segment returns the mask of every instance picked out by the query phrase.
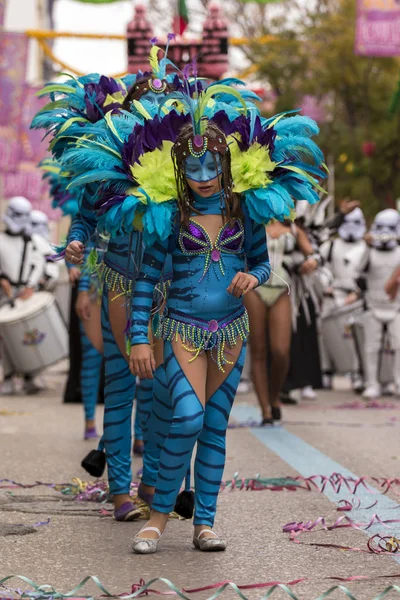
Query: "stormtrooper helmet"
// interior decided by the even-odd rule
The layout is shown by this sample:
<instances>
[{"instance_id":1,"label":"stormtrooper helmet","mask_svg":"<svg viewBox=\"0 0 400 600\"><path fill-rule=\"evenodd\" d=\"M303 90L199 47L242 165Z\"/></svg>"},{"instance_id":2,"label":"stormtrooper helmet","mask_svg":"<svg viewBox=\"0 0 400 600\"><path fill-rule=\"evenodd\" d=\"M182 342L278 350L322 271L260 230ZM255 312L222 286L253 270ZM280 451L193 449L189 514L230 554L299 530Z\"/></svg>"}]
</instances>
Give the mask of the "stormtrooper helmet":
<instances>
[{"instance_id":1,"label":"stormtrooper helmet","mask_svg":"<svg viewBox=\"0 0 400 600\"><path fill-rule=\"evenodd\" d=\"M48 239L50 234L47 215L43 212L38 210L33 210L31 213L31 233L36 234Z\"/></svg>"},{"instance_id":2,"label":"stormtrooper helmet","mask_svg":"<svg viewBox=\"0 0 400 600\"><path fill-rule=\"evenodd\" d=\"M3 218L5 224L8 232L15 235L28 233L30 228L30 217L32 209L32 204L24 197L18 196L10 199L8 203L6 211Z\"/></svg>"},{"instance_id":3,"label":"stormtrooper helmet","mask_svg":"<svg viewBox=\"0 0 400 600\"><path fill-rule=\"evenodd\" d=\"M369 232L372 234L372 245L376 248L384 250L392 249L396 247L398 242L400 231L400 215L395 209L385 209L377 214Z\"/></svg>"},{"instance_id":4,"label":"stormtrooper helmet","mask_svg":"<svg viewBox=\"0 0 400 600\"><path fill-rule=\"evenodd\" d=\"M366 225L363 213L360 208L356 208L348 214L345 215L344 221L338 230L338 234L344 241L352 243L362 240L366 232Z\"/></svg>"}]
</instances>

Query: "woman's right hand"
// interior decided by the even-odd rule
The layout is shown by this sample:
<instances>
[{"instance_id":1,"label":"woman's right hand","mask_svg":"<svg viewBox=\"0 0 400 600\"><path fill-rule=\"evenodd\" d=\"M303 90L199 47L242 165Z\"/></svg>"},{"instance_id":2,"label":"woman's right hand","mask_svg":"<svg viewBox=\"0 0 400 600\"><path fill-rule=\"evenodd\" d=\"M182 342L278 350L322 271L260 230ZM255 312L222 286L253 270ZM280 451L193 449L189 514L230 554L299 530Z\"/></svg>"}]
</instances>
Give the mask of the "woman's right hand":
<instances>
[{"instance_id":1,"label":"woman's right hand","mask_svg":"<svg viewBox=\"0 0 400 600\"><path fill-rule=\"evenodd\" d=\"M156 368L156 365L153 350L149 344L140 344L132 346L129 363L130 369L133 375L137 376L141 379L152 379L154 378L153 374Z\"/></svg>"},{"instance_id":2,"label":"woman's right hand","mask_svg":"<svg viewBox=\"0 0 400 600\"><path fill-rule=\"evenodd\" d=\"M84 252L85 248L81 241L74 241L69 243L67 247L66 246L65 258L67 262L73 265L78 265L83 263L84 259Z\"/></svg>"}]
</instances>

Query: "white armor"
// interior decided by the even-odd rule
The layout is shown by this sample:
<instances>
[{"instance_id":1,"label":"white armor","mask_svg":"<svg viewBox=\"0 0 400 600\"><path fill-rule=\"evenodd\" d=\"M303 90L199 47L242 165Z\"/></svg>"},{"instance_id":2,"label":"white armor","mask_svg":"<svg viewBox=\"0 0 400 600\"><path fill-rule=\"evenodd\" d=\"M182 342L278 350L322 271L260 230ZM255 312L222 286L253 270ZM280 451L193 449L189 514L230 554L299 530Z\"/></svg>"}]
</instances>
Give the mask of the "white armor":
<instances>
[{"instance_id":1,"label":"white armor","mask_svg":"<svg viewBox=\"0 0 400 600\"><path fill-rule=\"evenodd\" d=\"M324 328L324 319L330 317L335 318L334 313L338 313L338 325L340 327L339 312L346 304L346 300L351 292L358 292L358 286L356 281L359 275L359 266L368 246L363 239L366 231L365 219L361 209L357 208L350 213L346 215L338 230L339 237L322 245L320 251L322 256L329 266L333 276L333 282L329 294L324 296L322 310L322 334L330 335L328 327L325 333ZM348 327L347 336L343 336L342 345L346 344L346 353L350 358L348 371L352 373L353 388L358 391L362 389L363 385L360 375L360 363L354 340L348 341L348 337L352 335ZM331 356L330 352L344 354L344 348L339 344L336 348L322 338L321 345L322 370L327 374L332 372L332 363L340 363L339 357ZM348 314L349 323L352 317L352 308L348 307ZM358 307L354 304L355 312ZM332 348L329 353L327 347ZM331 324L331 320L325 322Z\"/></svg>"},{"instance_id":2,"label":"white armor","mask_svg":"<svg viewBox=\"0 0 400 600\"><path fill-rule=\"evenodd\" d=\"M43 256L38 250L31 237L28 233L30 230L30 224L31 204L26 198L20 197L14 197L9 202L3 219L6 226L6 231L0 233L0 278L8 280L13 288L19 288L30 287L34 289L37 287L42 276L44 267L43 262Z\"/></svg>"},{"instance_id":3,"label":"white armor","mask_svg":"<svg viewBox=\"0 0 400 600\"><path fill-rule=\"evenodd\" d=\"M366 251L367 245L363 238L366 232L365 220L361 209L357 208L344 217L344 221L338 230L339 237L322 245L320 251L324 260L328 262L334 278L333 285L332 284L334 301L338 307L343 305L344 300L348 294L358 289L356 281L359 275L359 268L360 262Z\"/></svg>"},{"instance_id":4,"label":"white armor","mask_svg":"<svg viewBox=\"0 0 400 600\"><path fill-rule=\"evenodd\" d=\"M395 269L400 265L400 248L398 244L400 228L400 217L396 210L388 209L378 213L370 230L372 238L372 248L367 248L360 262L360 273L364 275L366 283L366 290L365 294L366 308L363 321L364 325L365 345L364 349L365 357L365 373L368 386L365 392L365 397L374 398L380 396L380 384L378 377L379 356L385 329L390 336L392 347L395 352L393 367L393 378L397 393L400 393L400 297L391 302L384 289L385 285Z\"/></svg>"},{"instance_id":5,"label":"white armor","mask_svg":"<svg viewBox=\"0 0 400 600\"><path fill-rule=\"evenodd\" d=\"M43 212L38 210L32 210L30 217L31 225L31 233L39 235L48 240L50 236L49 224L47 215Z\"/></svg>"},{"instance_id":6,"label":"white armor","mask_svg":"<svg viewBox=\"0 0 400 600\"><path fill-rule=\"evenodd\" d=\"M31 205L29 201L22 197L15 197L10 200L3 219L7 229L0 233L0 278L8 281L11 285L12 295L15 295L26 287L36 289L44 273L44 261L43 256L30 236L26 232L30 230L30 221ZM13 367L4 352L3 359L3 370L5 377L13 373ZM5 295L0 287L0 302L6 300Z\"/></svg>"},{"instance_id":7,"label":"white armor","mask_svg":"<svg viewBox=\"0 0 400 600\"><path fill-rule=\"evenodd\" d=\"M25 233L29 233L30 221L31 223L30 217L32 210L32 206L28 199L21 196L10 198L3 220L9 233L16 235Z\"/></svg>"}]
</instances>

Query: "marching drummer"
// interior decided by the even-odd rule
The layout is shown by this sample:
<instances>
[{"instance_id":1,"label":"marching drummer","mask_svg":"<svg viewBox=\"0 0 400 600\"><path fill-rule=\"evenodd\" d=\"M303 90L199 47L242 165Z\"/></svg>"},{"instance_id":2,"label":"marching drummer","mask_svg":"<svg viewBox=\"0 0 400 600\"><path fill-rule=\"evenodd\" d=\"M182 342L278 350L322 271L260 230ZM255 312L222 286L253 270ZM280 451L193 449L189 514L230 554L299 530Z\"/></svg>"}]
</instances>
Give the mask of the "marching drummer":
<instances>
[{"instance_id":1,"label":"marching drummer","mask_svg":"<svg viewBox=\"0 0 400 600\"><path fill-rule=\"evenodd\" d=\"M400 215L395 209L385 209L377 214L375 218L369 233L370 246L363 255L358 266L361 278L360 284L365 290L365 304L366 308L363 319L365 340L364 353L366 379L367 387L363 395L368 400L379 398L382 391L379 369L379 354L382 348L382 342L388 333L395 353L392 368L392 377L394 384L396 396L400 396L400 298L397 293L396 272L400 263L400 248L398 244L400 229ZM388 286L392 279L392 285ZM393 275L395 284L393 286Z\"/></svg>"},{"instance_id":2,"label":"marching drummer","mask_svg":"<svg viewBox=\"0 0 400 600\"><path fill-rule=\"evenodd\" d=\"M332 286L325 291L322 307L322 318L329 317L342 307L353 305L359 297L360 293L357 283L359 272L359 263L367 247L364 237L366 232L366 222L361 208L357 207L342 217L342 221L338 229L338 237L323 244L320 250L326 264L330 267L334 280ZM351 354L350 367L353 390L359 393L363 391L364 383L361 374L361 367L355 343L342 342L349 348L349 353L343 352L343 346L333 348L328 342L325 335L324 327L322 327L323 336L321 342L324 388L332 389L332 377L334 373L334 365L341 362L340 355ZM347 333L352 337L351 332Z\"/></svg>"},{"instance_id":3,"label":"marching drummer","mask_svg":"<svg viewBox=\"0 0 400 600\"><path fill-rule=\"evenodd\" d=\"M23 300L28 300L33 294L43 276L45 266L43 255L36 247L29 233L31 225L31 216L32 208L31 204L26 198L19 196L10 199L3 219L6 231L0 232L0 305L8 298L18 297ZM1 393L7 395L16 392L13 379L16 371L2 348L4 381L1 387ZM40 388L35 384L32 376L24 374L24 391L28 394L33 394L38 392Z\"/></svg>"}]
</instances>

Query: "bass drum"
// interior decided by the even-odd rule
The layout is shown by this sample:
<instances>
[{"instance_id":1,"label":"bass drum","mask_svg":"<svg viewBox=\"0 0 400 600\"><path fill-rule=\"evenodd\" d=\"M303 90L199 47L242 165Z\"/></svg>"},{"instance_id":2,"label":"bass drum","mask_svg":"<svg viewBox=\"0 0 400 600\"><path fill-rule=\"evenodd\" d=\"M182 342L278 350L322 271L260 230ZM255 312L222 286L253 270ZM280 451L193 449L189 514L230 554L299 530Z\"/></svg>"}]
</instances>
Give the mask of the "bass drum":
<instances>
[{"instance_id":1,"label":"bass drum","mask_svg":"<svg viewBox=\"0 0 400 600\"><path fill-rule=\"evenodd\" d=\"M321 333L325 350L334 366L335 373L343 375L353 371L357 362L357 354L355 342L353 335L353 329L354 325L363 313L363 302L360 300L352 304L336 309L331 313L323 317L321 321Z\"/></svg>"},{"instance_id":2,"label":"bass drum","mask_svg":"<svg viewBox=\"0 0 400 600\"><path fill-rule=\"evenodd\" d=\"M54 296L48 292L37 292L30 299L25 301L18 299L0 308L0 334L8 357L17 373L34 374L68 356L68 334L66 326L56 303Z\"/></svg>"},{"instance_id":3,"label":"bass drum","mask_svg":"<svg viewBox=\"0 0 400 600\"><path fill-rule=\"evenodd\" d=\"M381 385L389 384L393 382L394 364L394 355L395 355L389 333L385 332L382 342L382 345L379 356L378 375L378 380ZM364 355L365 342L364 325L361 319L359 321L355 322L353 330L358 351L360 358L362 373L365 373L365 353Z\"/></svg>"}]
</instances>

